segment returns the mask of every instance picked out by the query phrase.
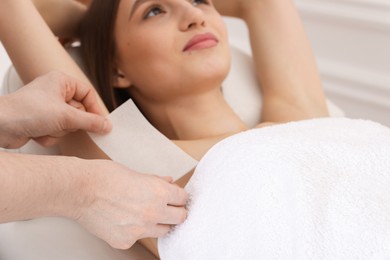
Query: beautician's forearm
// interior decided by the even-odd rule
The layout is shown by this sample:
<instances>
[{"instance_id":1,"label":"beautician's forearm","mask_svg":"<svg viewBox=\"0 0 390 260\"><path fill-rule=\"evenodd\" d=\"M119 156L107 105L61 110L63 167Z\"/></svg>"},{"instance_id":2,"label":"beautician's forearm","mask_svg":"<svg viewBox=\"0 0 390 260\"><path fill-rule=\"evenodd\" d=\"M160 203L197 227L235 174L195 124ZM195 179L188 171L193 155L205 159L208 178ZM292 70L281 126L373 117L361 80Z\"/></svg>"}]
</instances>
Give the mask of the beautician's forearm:
<instances>
[{"instance_id":1,"label":"beautician's forearm","mask_svg":"<svg viewBox=\"0 0 390 260\"><path fill-rule=\"evenodd\" d=\"M253 54L256 65L257 74L260 80L265 102L270 101L271 105L265 103L263 109L263 121L287 121L294 117L294 113L297 119L301 119L306 116L310 117L327 116L327 110L316 62L299 16L291 0L264 0L258 2L259 4L245 11L243 18L246 20L250 33ZM289 113L284 105L289 103L297 111Z\"/></svg>"},{"instance_id":2,"label":"beautician's forearm","mask_svg":"<svg viewBox=\"0 0 390 260\"><path fill-rule=\"evenodd\" d=\"M32 218L50 216L61 216L71 218L76 218L78 209L85 203L86 197L84 193L86 190L85 179L81 173L82 160L71 157L43 156L15 154L0 152L0 222L5 222L30 219Z\"/></svg>"}]
</instances>

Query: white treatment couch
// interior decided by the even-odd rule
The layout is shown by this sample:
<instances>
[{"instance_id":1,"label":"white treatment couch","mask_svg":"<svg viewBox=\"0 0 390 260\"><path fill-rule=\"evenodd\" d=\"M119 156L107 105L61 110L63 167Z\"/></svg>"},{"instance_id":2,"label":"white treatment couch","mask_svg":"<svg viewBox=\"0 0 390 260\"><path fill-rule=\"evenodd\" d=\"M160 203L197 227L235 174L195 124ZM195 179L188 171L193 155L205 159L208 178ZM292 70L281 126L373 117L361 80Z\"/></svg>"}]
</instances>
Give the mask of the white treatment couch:
<instances>
[{"instance_id":1,"label":"white treatment couch","mask_svg":"<svg viewBox=\"0 0 390 260\"><path fill-rule=\"evenodd\" d=\"M157 259L139 244L134 245L131 249L123 251L111 249L107 244L91 235L76 223L62 218L45 218L5 224L0 225L0 260L46 260L50 259L61 260L135 260L139 259L146 260ZM247 124L253 126L260 120L261 96L254 73L252 62L247 50L248 46L245 33L238 21L227 19L232 46L239 46L232 51L233 58L232 71L223 85L224 95L233 108ZM2 94L11 93L23 85L13 67L11 67L4 78L1 91ZM43 148L33 142L29 142L28 144L13 152L40 154L58 154L58 148ZM333 116L343 116L343 112L332 103L328 102L329 108ZM235 86L239 82L240 88Z\"/></svg>"}]
</instances>

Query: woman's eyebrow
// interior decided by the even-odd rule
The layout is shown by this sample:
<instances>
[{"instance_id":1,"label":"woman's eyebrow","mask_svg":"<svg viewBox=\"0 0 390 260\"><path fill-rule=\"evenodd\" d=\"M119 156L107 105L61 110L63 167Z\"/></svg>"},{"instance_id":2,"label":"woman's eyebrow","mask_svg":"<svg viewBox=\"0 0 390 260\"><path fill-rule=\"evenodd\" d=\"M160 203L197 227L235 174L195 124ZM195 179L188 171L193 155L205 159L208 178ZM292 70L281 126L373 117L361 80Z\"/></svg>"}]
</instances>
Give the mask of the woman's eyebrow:
<instances>
[{"instance_id":1,"label":"woman's eyebrow","mask_svg":"<svg viewBox=\"0 0 390 260\"><path fill-rule=\"evenodd\" d=\"M151 1L149 0L135 0L130 9L131 11L130 10L129 20L130 20L137 8L144 3L148 1Z\"/></svg>"}]
</instances>

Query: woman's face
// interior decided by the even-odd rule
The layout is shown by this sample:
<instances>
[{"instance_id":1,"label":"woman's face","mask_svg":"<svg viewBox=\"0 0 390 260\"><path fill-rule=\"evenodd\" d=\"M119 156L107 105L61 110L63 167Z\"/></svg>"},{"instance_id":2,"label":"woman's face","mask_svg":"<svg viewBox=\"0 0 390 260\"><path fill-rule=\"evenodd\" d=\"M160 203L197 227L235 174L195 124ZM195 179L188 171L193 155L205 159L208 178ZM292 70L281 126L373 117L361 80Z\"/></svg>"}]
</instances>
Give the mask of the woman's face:
<instances>
[{"instance_id":1,"label":"woman's face","mask_svg":"<svg viewBox=\"0 0 390 260\"><path fill-rule=\"evenodd\" d=\"M208 87L220 84L227 75L230 65L230 58L226 28L222 18L213 6L211 0L121 0L118 11L115 28L116 56L117 67L137 92L144 97L155 101L169 98L173 98L177 95L185 95L203 91Z\"/></svg>"}]
</instances>

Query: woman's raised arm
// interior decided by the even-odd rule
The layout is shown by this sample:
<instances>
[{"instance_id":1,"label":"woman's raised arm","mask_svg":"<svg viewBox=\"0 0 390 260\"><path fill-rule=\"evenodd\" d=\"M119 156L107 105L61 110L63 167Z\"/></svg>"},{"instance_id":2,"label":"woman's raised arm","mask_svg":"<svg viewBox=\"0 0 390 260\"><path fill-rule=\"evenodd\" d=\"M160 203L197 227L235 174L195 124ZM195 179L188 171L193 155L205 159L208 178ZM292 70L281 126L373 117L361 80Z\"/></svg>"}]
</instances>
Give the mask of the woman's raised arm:
<instances>
[{"instance_id":1,"label":"woman's raised arm","mask_svg":"<svg viewBox=\"0 0 390 260\"><path fill-rule=\"evenodd\" d=\"M36 9L32 1L22 0L0 0L0 39L8 53L16 69L24 82L27 83L38 77L51 71L60 71L84 82L88 84L93 88L88 79L62 46ZM64 153L82 157L95 158L107 158L96 146L84 132L78 132L74 134L66 136L63 142L61 142L61 148ZM103 110L107 113L105 106L100 102ZM78 149L74 149L73 144L78 144Z\"/></svg>"},{"instance_id":2,"label":"woman's raised arm","mask_svg":"<svg viewBox=\"0 0 390 260\"><path fill-rule=\"evenodd\" d=\"M55 35L64 38L76 38L78 35L78 29L79 25L85 14L87 10L87 6L86 5L75 0L32 0L34 4L43 18Z\"/></svg>"},{"instance_id":3,"label":"woman's raised arm","mask_svg":"<svg viewBox=\"0 0 390 260\"><path fill-rule=\"evenodd\" d=\"M243 19L248 26L254 61L256 66L256 73L261 85L263 98L262 121L281 122L310 118L328 116L327 108L315 59L298 13L295 8L292 0L214 0L215 7L224 15L233 16Z\"/></svg>"},{"instance_id":4,"label":"woman's raised arm","mask_svg":"<svg viewBox=\"0 0 390 260\"><path fill-rule=\"evenodd\" d=\"M27 83L39 76L54 70L61 71L87 83L89 83L88 79L60 44L35 7L32 1L20 0L2 0L0 3L0 39L8 53L16 69L24 82Z\"/></svg>"}]
</instances>

